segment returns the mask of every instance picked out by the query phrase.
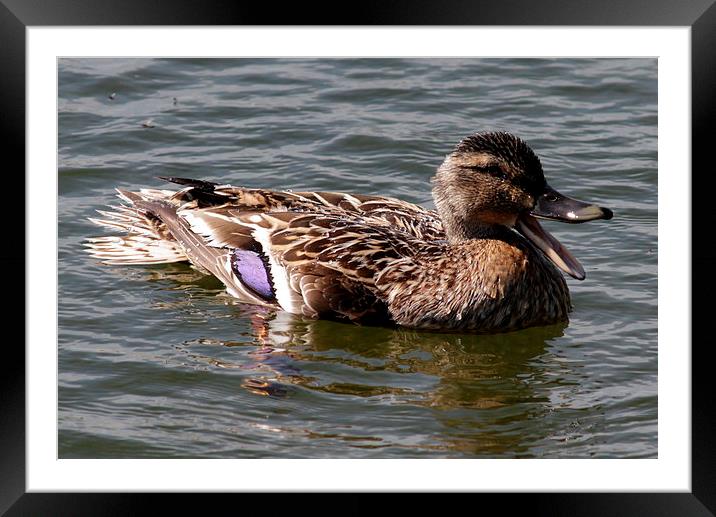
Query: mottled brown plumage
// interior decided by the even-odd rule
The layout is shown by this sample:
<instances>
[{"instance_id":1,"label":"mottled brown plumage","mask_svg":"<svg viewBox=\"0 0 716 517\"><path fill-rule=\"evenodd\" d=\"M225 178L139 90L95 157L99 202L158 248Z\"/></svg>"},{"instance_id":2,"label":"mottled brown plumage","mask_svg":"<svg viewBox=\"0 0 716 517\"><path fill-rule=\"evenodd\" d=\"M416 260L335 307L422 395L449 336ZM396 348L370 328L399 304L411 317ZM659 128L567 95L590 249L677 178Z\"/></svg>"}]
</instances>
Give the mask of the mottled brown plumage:
<instances>
[{"instance_id":1,"label":"mottled brown plumage","mask_svg":"<svg viewBox=\"0 0 716 517\"><path fill-rule=\"evenodd\" d=\"M472 239L427 250L426 256L422 254L389 265L378 278L377 284L388 301L394 319L404 326L435 329L454 328L488 332L501 331L552 323L565 320L570 309L570 299L568 289L563 277L556 269L518 236L507 230L504 235L487 238Z\"/></svg>"},{"instance_id":2,"label":"mottled brown plumage","mask_svg":"<svg viewBox=\"0 0 716 517\"><path fill-rule=\"evenodd\" d=\"M196 180L167 178L185 186L180 191L152 190L119 193L130 206L120 206L93 222L128 232L126 236L92 238L88 245L93 255L111 264L159 263L186 260L224 282L229 293L245 301L275 307L313 318L332 318L360 322L394 323L417 328L495 332L564 321L570 309L569 290L556 265L576 278L584 278L582 267L556 240L542 229L534 216L578 222L611 216L611 211L565 198L548 187L538 158L523 141L507 133L485 133L468 136L445 158L432 183L437 212L393 198L329 192L297 192L242 188ZM270 286L256 284L254 268L266 268Z\"/></svg>"}]
</instances>

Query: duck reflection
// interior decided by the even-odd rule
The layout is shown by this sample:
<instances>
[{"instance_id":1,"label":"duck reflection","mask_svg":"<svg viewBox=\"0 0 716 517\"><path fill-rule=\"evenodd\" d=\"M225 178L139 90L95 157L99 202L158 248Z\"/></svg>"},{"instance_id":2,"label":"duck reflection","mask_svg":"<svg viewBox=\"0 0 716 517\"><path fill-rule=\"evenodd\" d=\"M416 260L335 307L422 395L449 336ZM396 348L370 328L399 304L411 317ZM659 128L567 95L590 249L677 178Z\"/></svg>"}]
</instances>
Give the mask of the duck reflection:
<instances>
[{"instance_id":1,"label":"duck reflection","mask_svg":"<svg viewBox=\"0 0 716 517\"><path fill-rule=\"evenodd\" d=\"M328 363L336 364L331 370L345 372L338 380L328 379L319 373L282 376L278 371L275 379L332 394L384 398L396 406L406 404L421 407L420 420L407 426L415 431L414 424L426 434L412 447L452 455L482 457L533 457L532 447L553 432L543 425L540 417L554 411L549 397L564 373L553 352L551 342L562 336L566 325L562 324L497 335L464 335L419 332L397 328L354 327L323 321L291 321L282 317L267 321L269 344L274 335L281 335L281 348L287 340L297 345L290 353L303 370L318 371ZM308 361L311 367L302 368Z\"/></svg>"},{"instance_id":2,"label":"duck reflection","mask_svg":"<svg viewBox=\"0 0 716 517\"><path fill-rule=\"evenodd\" d=\"M320 356L323 361L343 363L367 371L391 372L422 379L420 383L424 388L383 387L351 385L351 390L367 393L391 392L407 395L412 403L424 404L433 407L466 407L489 408L535 399L536 395L530 391L529 379L539 374L540 364L536 360L544 354L550 340L563 336L564 324L499 335L467 335L421 332L397 328L355 327L346 332L341 324L328 322L303 322L294 326L294 341L301 341L312 353L313 360ZM347 386L334 383L320 387L326 391L345 391Z\"/></svg>"},{"instance_id":3,"label":"duck reflection","mask_svg":"<svg viewBox=\"0 0 716 517\"><path fill-rule=\"evenodd\" d=\"M532 328L517 332L491 335L452 334L425 332L395 328L360 326L322 320L308 320L283 312L275 312L255 306L235 303L235 310L249 320L252 331L251 350L232 360L222 353L222 359L205 357L206 361L217 366L257 371L259 376L248 379L244 387L257 394L284 397L288 392L285 386L278 388L278 384L299 386L328 393L368 396L387 394L402 395L401 402L448 408L454 407L493 408L523 402L544 399L531 390L530 380L542 375L544 363L539 360L545 354L551 340L563 335L565 324ZM238 346L246 347L247 341L224 341L206 338L195 342L233 347ZM336 366L332 371L325 370L328 363ZM341 378L336 371L343 371L346 375Z\"/></svg>"}]
</instances>

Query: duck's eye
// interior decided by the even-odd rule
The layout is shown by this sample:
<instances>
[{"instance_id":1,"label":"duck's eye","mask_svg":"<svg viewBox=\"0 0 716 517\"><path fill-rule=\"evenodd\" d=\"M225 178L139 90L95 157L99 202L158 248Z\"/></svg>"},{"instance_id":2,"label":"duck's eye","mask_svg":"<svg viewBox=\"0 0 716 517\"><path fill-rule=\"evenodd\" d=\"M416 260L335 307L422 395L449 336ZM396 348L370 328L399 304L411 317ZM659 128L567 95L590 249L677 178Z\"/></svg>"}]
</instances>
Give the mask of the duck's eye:
<instances>
[{"instance_id":1,"label":"duck's eye","mask_svg":"<svg viewBox=\"0 0 716 517\"><path fill-rule=\"evenodd\" d=\"M507 176L500 166L496 165L490 165L484 168L484 169L487 173L500 179L506 179Z\"/></svg>"},{"instance_id":2,"label":"duck's eye","mask_svg":"<svg viewBox=\"0 0 716 517\"><path fill-rule=\"evenodd\" d=\"M465 166L465 168L475 171L489 174L500 179L506 179L507 175L499 165L472 165L470 166Z\"/></svg>"}]
</instances>

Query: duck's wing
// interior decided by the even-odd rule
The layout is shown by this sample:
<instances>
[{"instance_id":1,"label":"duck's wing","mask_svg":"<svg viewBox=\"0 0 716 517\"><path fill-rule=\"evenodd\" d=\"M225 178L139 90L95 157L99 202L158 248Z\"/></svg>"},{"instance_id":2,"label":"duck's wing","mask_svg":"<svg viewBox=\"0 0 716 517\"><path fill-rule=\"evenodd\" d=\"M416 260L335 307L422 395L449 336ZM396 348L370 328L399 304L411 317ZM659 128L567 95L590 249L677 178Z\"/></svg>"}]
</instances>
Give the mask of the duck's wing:
<instances>
[{"instance_id":1,"label":"duck's wing","mask_svg":"<svg viewBox=\"0 0 716 517\"><path fill-rule=\"evenodd\" d=\"M222 206L231 206L238 210L258 212L278 212L283 211L332 214L339 216L343 214L353 214L382 220L396 228L424 240L444 240L445 236L443 225L437 213L422 206L391 197L353 194L323 191L285 191L243 188L184 178L162 178L186 186L174 195L173 200L186 208L202 208Z\"/></svg>"},{"instance_id":2,"label":"duck's wing","mask_svg":"<svg viewBox=\"0 0 716 517\"><path fill-rule=\"evenodd\" d=\"M288 311L313 317L334 317L359 320L388 318L384 300L374 281L387 265L413 255L422 245L444 239L442 225L435 214L417 205L386 197L354 195L331 192L290 192L220 186L206 181L171 178L185 187L179 191L145 189L135 192L118 191L120 198L131 206L117 207L98 223L125 231L127 235L94 239L88 243L89 250L95 257L114 264L143 264L189 260L194 266L219 278L233 296L248 302L281 307Z\"/></svg>"},{"instance_id":3,"label":"duck's wing","mask_svg":"<svg viewBox=\"0 0 716 517\"><path fill-rule=\"evenodd\" d=\"M114 206L112 211L99 211L103 219L89 218L92 222L124 233L120 235L104 236L87 239L85 244L90 254L104 263L112 265L143 265L187 261L200 271L212 274L225 284L228 292L235 297L246 302L277 307L276 300L263 287L268 283L265 272L261 273L261 257L247 250L246 260L253 260L257 274L252 283L246 284L239 279L234 270L236 258L232 249L209 245L204 237L194 231L186 220L178 214L179 210L173 197L176 192L145 189L135 192L118 190L118 196L129 205ZM237 236L235 246L249 249L253 240L249 237L242 243Z\"/></svg>"},{"instance_id":4,"label":"duck's wing","mask_svg":"<svg viewBox=\"0 0 716 517\"><path fill-rule=\"evenodd\" d=\"M209 247L230 250L236 259L233 269L234 274L251 289L257 275L254 261L241 250L248 250L262 259L270 285L270 296L286 311L311 317L341 318L357 321L388 319L386 303L375 284L376 279L388 264L413 255L426 246L423 241L399 229L382 219L356 215L352 217L345 214L294 212L254 212L224 206L204 209L179 210L178 214L187 222L192 232L201 236Z\"/></svg>"}]
</instances>

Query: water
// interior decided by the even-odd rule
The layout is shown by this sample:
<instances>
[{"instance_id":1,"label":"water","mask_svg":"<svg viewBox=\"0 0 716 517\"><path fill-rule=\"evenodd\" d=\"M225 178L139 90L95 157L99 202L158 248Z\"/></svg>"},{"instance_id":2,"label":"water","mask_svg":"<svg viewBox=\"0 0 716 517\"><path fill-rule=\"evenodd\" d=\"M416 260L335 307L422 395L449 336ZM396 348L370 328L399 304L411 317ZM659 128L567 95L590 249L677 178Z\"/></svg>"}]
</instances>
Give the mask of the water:
<instances>
[{"instance_id":1,"label":"water","mask_svg":"<svg viewBox=\"0 0 716 517\"><path fill-rule=\"evenodd\" d=\"M59 60L59 457L64 458L214 457L351 458L373 457L522 458L657 457L657 63L655 59L373 59L369 60L65 59ZM308 320L237 303L223 292L220 284L182 264L147 267L102 267L80 250L84 238L104 233L85 219L114 200L113 188L163 187L157 176L195 177L247 186L302 190L336 190L395 196L432 207L429 177L458 140L475 130L507 129L527 140L541 158L549 182L561 192L614 209L615 219L579 225L545 224L580 259L588 275L583 283L568 278L575 308L569 323L492 336L429 333Z\"/></svg>"}]
</instances>

